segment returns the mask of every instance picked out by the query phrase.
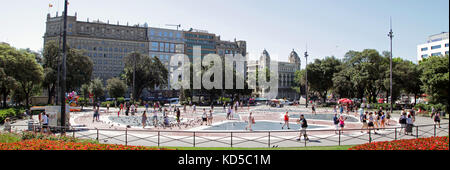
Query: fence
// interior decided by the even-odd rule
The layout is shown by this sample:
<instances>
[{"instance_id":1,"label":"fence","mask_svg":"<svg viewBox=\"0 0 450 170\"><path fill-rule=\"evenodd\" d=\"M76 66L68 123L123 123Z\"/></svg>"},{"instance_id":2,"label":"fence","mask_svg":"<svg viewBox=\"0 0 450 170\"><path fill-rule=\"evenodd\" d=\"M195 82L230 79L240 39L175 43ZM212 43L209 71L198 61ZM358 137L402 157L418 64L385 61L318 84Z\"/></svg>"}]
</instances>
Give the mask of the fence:
<instances>
[{"instance_id":1,"label":"fence","mask_svg":"<svg viewBox=\"0 0 450 170\"><path fill-rule=\"evenodd\" d=\"M77 138L98 140L100 143L163 147L166 146L189 147L284 147L329 146L353 145L379 141L386 141L402 139L410 139L437 136L449 136L449 123L442 123L441 128L433 124L413 126L413 132L405 136L404 128L397 127L391 128L380 128L380 131L374 133L374 130L360 129L330 130L306 130L309 140L304 140L304 136L298 141L300 131L167 131L124 129L126 130L102 129L89 129L77 130L73 127L70 127L66 134ZM34 126L24 130L35 131L40 130ZM17 130L20 125L12 126L12 131L24 131L22 130ZM56 129L62 127L52 127Z\"/></svg>"}]
</instances>

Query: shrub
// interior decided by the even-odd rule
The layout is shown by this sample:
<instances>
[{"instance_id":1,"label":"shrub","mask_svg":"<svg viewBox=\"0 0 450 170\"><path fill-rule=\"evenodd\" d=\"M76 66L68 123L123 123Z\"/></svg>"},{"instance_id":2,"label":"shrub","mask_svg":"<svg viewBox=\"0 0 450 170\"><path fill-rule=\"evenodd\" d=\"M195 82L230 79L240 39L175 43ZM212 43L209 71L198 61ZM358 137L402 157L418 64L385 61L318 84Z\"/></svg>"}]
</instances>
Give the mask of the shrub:
<instances>
[{"instance_id":1,"label":"shrub","mask_svg":"<svg viewBox=\"0 0 450 170\"><path fill-rule=\"evenodd\" d=\"M8 108L10 109L6 109L0 110L0 124L3 124L5 119L8 117L15 117L20 118L24 116L23 113L26 111L22 108Z\"/></svg>"},{"instance_id":2,"label":"shrub","mask_svg":"<svg viewBox=\"0 0 450 170\"><path fill-rule=\"evenodd\" d=\"M125 98L124 97L121 97L117 98L118 105L119 104L124 103L125 102Z\"/></svg>"},{"instance_id":3,"label":"shrub","mask_svg":"<svg viewBox=\"0 0 450 170\"><path fill-rule=\"evenodd\" d=\"M101 103L101 107L106 107L109 102L110 107L114 107L114 101L106 101Z\"/></svg>"}]
</instances>

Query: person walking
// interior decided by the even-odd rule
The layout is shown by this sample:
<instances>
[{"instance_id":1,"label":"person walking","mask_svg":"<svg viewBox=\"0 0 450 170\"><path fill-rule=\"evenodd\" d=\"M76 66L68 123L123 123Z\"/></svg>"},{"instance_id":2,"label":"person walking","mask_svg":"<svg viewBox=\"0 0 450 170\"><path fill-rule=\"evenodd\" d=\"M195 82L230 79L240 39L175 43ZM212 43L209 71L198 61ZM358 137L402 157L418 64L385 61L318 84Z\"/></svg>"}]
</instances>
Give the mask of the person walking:
<instances>
[{"instance_id":1,"label":"person walking","mask_svg":"<svg viewBox=\"0 0 450 170\"><path fill-rule=\"evenodd\" d=\"M375 131L374 132L376 135L377 133L374 128L374 122L375 118L373 116L373 112L369 112L368 122L368 126L369 134L371 129Z\"/></svg>"},{"instance_id":2,"label":"person walking","mask_svg":"<svg viewBox=\"0 0 450 170\"><path fill-rule=\"evenodd\" d=\"M213 116L213 110L211 110L210 109L208 118L209 126L212 126Z\"/></svg>"},{"instance_id":3,"label":"person walking","mask_svg":"<svg viewBox=\"0 0 450 170\"><path fill-rule=\"evenodd\" d=\"M399 122L401 126L400 132L400 134L403 129L404 131L405 135L406 134L406 130L405 130L407 122L406 121L407 117L406 116L406 112L402 111L402 114L399 119Z\"/></svg>"},{"instance_id":4,"label":"person walking","mask_svg":"<svg viewBox=\"0 0 450 170\"><path fill-rule=\"evenodd\" d=\"M201 125L203 125L204 121L206 124L207 125L208 124L207 119L207 115L206 110L207 109L203 108L202 121Z\"/></svg>"},{"instance_id":5,"label":"person walking","mask_svg":"<svg viewBox=\"0 0 450 170\"><path fill-rule=\"evenodd\" d=\"M316 114L315 105L316 104L312 104L312 114L316 115L314 114Z\"/></svg>"},{"instance_id":6,"label":"person walking","mask_svg":"<svg viewBox=\"0 0 450 170\"><path fill-rule=\"evenodd\" d=\"M307 121L304 117L303 113L300 117L301 118L297 121L300 123L301 127L299 137L297 140L297 141L301 141L301 136L303 135L305 140L308 141L309 141L309 138L307 136L306 130L308 126Z\"/></svg>"},{"instance_id":7,"label":"person walking","mask_svg":"<svg viewBox=\"0 0 450 170\"><path fill-rule=\"evenodd\" d=\"M380 128L384 128L383 129L385 128L386 120L386 116L383 111L382 113L381 111L381 116L380 120L381 120L380 124Z\"/></svg>"},{"instance_id":8,"label":"person walking","mask_svg":"<svg viewBox=\"0 0 450 170\"><path fill-rule=\"evenodd\" d=\"M181 128L180 125L181 116L180 111L181 110L177 109L176 116L177 126L178 124L179 128Z\"/></svg>"},{"instance_id":9,"label":"person walking","mask_svg":"<svg viewBox=\"0 0 450 170\"><path fill-rule=\"evenodd\" d=\"M100 114L98 112L98 110L99 112L98 107L94 107L93 121L92 121L93 123L96 119L98 114Z\"/></svg>"},{"instance_id":10,"label":"person walking","mask_svg":"<svg viewBox=\"0 0 450 170\"><path fill-rule=\"evenodd\" d=\"M42 125L42 129L44 132L45 133L49 133L50 130L49 129L48 123L49 123L48 117L46 113L44 112L42 116L42 121L41 119Z\"/></svg>"},{"instance_id":11,"label":"person walking","mask_svg":"<svg viewBox=\"0 0 450 170\"><path fill-rule=\"evenodd\" d=\"M148 102L145 102L145 111L148 112L149 105Z\"/></svg>"},{"instance_id":12,"label":"person walking","mask_svg":"<svg viewBox=\"0 0 450 170\"><path fill-rule=\"evenodd\" d=\"M229 106L227 110L227 118L226 116L227 120L230 120L231 116L231 112L232 112L231 106Z\"/></svg>"},{"instance_id":13,"label":"person walking","mask_svg":"<svg viewBox=\"0 0 450 170\"><path fill-rule=\"evenodd\" d=\"M124 104L122 103L121 102L120 107L119 113L122 114L123 114L123 109L124 111L123 107L124 109Z\"/></svg>"},{"instance_id":14,"label":"person walking","mask_svg":"<svg viewBox=\"0 0 450 170\"><path fill-rule=\"evenodd\" d=\"M286 125L288 129L290 129L289 124L289 116L287 111L284 116L284 123L282 127L283 130Z\"/></svg>"},{"instance_id":15,"label":"person walking","mask_svg":"<svg viewBox=\"0 0 450 170\"><path fill-rule=\"evenodd\" d=\"M253 116L252 117L252 112L250 112L248 118L248 126L247 124L246 130L253 131L252 128L252 124L255 124L255 120Z\"/></svg>"},{"instance_id":16,"label":"person walking","mask_svg":"<svg viewBox=\"0 0 450 170\"><path fill-rule=\"evenodd\" d=\"M437 123L440 129L441 128L440 123L440 116L439 112L436 112L432 114L432 118L433 118L435 126Z\"/></svg>"},{"instance_id":17,"label":"person walking","mask_svg":"<svg viewBox=\"0 0 450 170\"><path fill-rule=\"evenodd\" d=\"M368 112L367 111L361 116L360 120L361 119L360 121L362 122L361 133L363 133L362 129L367 129L368 130L367 116Z\"/></svg>"},{"instance_id":18,"label":"person walking","mask_svg":"<svg viewBox=\"0 0 450 170\"><path fill-rule=\"evenodd\" d=\"M109 102L106 104L107 110L107 114L109 114L110 103Z\"/></svg>"},{"instance_id":19,"label":"person walking","mask_svg":"<svg viewBox=\"0 0 450 170\"><path fill-rule=\"evenodd\" d=\"M153 112L152 121L155 128L158 126L158 113L155 109Z\"/></svg>"},{"instance_id":20,"label":"person walking","mask_svg":"<svg viewBox=\"0 0 450 170\"><path fill-rule=\"evenodd\" d=\"M339 119L339 123L340 129L342 132L340 133L344 133L345 120L347 119L347 118L341 115Z\"/></svg>"},{"instance_id":21,"label":"person walking","mask_svg":"<svg viewBox=\"0 0 450 170\"><path fill-rule=\"evenodd\" d=\"M342 104L340 104L340 114L343 114L344 108Z\"/></svg>"},{"instance_id":22,"label":"person walking","mask_svg":"<svg viewBox=\"0 0 450 170\"><path fill-rule=\"evenodd\" d=\"M413 135L412 132L413 127L413 123L411 114L408 114L407 118L406 119L406 130L405 128L406 135Z\"/></svg>"},{"instance_id":23,"label":"person walking","mask_svg":"<svg viewBox=\"0 0 450 170\"><path fill-rule=\"evenodd\" d=\"M339 129L339 119L337 115L337 114L336 112L333 118L333 122L335 126L335 134L337 134L337 132Z\"/></svg>"},{"instance_id":24,"label":"person walking","mask_svg":"<svg viewBox=\"0 0 450 170\"><path fill-rule=\"evenodd\" d=\"M142 122L143 128L145 128L147 120L147 118L146 111L144 111L142 115Z\"/></svg>"}]
</instances>

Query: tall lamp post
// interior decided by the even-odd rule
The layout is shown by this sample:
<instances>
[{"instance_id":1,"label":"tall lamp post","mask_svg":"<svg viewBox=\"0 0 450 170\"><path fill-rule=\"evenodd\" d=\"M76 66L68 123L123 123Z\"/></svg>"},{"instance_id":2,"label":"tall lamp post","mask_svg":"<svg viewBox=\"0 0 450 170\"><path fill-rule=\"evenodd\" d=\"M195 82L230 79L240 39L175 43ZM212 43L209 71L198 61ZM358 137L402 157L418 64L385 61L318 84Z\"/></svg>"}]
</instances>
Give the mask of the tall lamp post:
<instances>
[{"instance_id":1,"label":"tall lamp post","mask_svg":"<svg viewBox=\"0 0 450 170\"><path fill-rule=\"evenodd\" d=\"M63 17L64 21L63 28L63 42L62 47L63 45L62 58L61 68L62 74L60 93L61 113L61 120L62 134L65 134L65 130L66 110L65 100L66 82L66 37L67 29L66 31L67 23L67 10L68 0L65 0L64 7Z\"/></svg>"},{"instance_id":2,"label":"tall lamp post","mask_svg":"<svg viewBox=\"0 0 450 170\"><path fill-rule=\"evenodd\" d=\"M306 82L305 86L306 86L305 90L306 96L306 109L308 106L308 81L307 72L308 56L307 51L305 51L304 56L306 59L305 71L306 69L305 73L306 71L305 75L306 73Z\"/></svg>"},{"instance_id":3,"label":"tall lamp post","mask_svg":"<svg viewBox=\"0 0 450 170\"><path fill-rule=\"evenodd\" d=\"M392 29L392 21L390 18L390 33L389 31L388 36L390 39L390 110L391 114L393 110L393 106L392 99L393 101L392 94L392 38L394 37Z\"/></svg>"}]
</instances>

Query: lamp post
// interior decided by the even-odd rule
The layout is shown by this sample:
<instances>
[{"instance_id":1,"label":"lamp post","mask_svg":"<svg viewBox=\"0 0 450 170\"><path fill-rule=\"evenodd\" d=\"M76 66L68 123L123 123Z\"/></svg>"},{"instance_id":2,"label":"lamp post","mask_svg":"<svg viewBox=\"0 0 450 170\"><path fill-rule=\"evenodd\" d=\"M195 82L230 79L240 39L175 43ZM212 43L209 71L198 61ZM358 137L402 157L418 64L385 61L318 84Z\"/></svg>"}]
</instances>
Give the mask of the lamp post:
<instances>
[{"instance_id":1,"label":"lamp post","mask_svg":"<svg viewBox=\"0 0 450 170\"><path fill-rule=\"evenodd\" d=\"M64 21L63 28L63 42L62 47L63 45L62 58L61 68L62 74L60 93L61 113L61 120L62 134L65 134L65 128L66 112L65 114L66 108L65 101L66 81L66 37L67 29L66 31L67 23L67 10L68 0L65 0L64 7L63 17Z\"/></svg>"},{"instance_id":2,"label":"lamp post","mask_svg":"<svg viewBox=\"0 0 450 170\"><path fill-rule=\"evenodd\" d=\"M306 59L305 71L306 69L305 73L306 71L305 75L306 73L306 82L305 87L306 85L305 89L306 97L306 109L308 106L308 83L307 72L308 56L307 51L305 51L304 56Z\"/></svg>"},{"instance_id":3,"label":"lamp post","mask_svg":"<svg viewBox=\"0 0 450 170\"><path fill-rule=\"evenodd\" d=\"M392 21L390 18L390 33L389 31L388 36L390 39L390 110L391 114L393 110L393 106L392 99L393 101L392 94L392 38L394 37L392 29Z\"/></svg>"}]
</instances>

